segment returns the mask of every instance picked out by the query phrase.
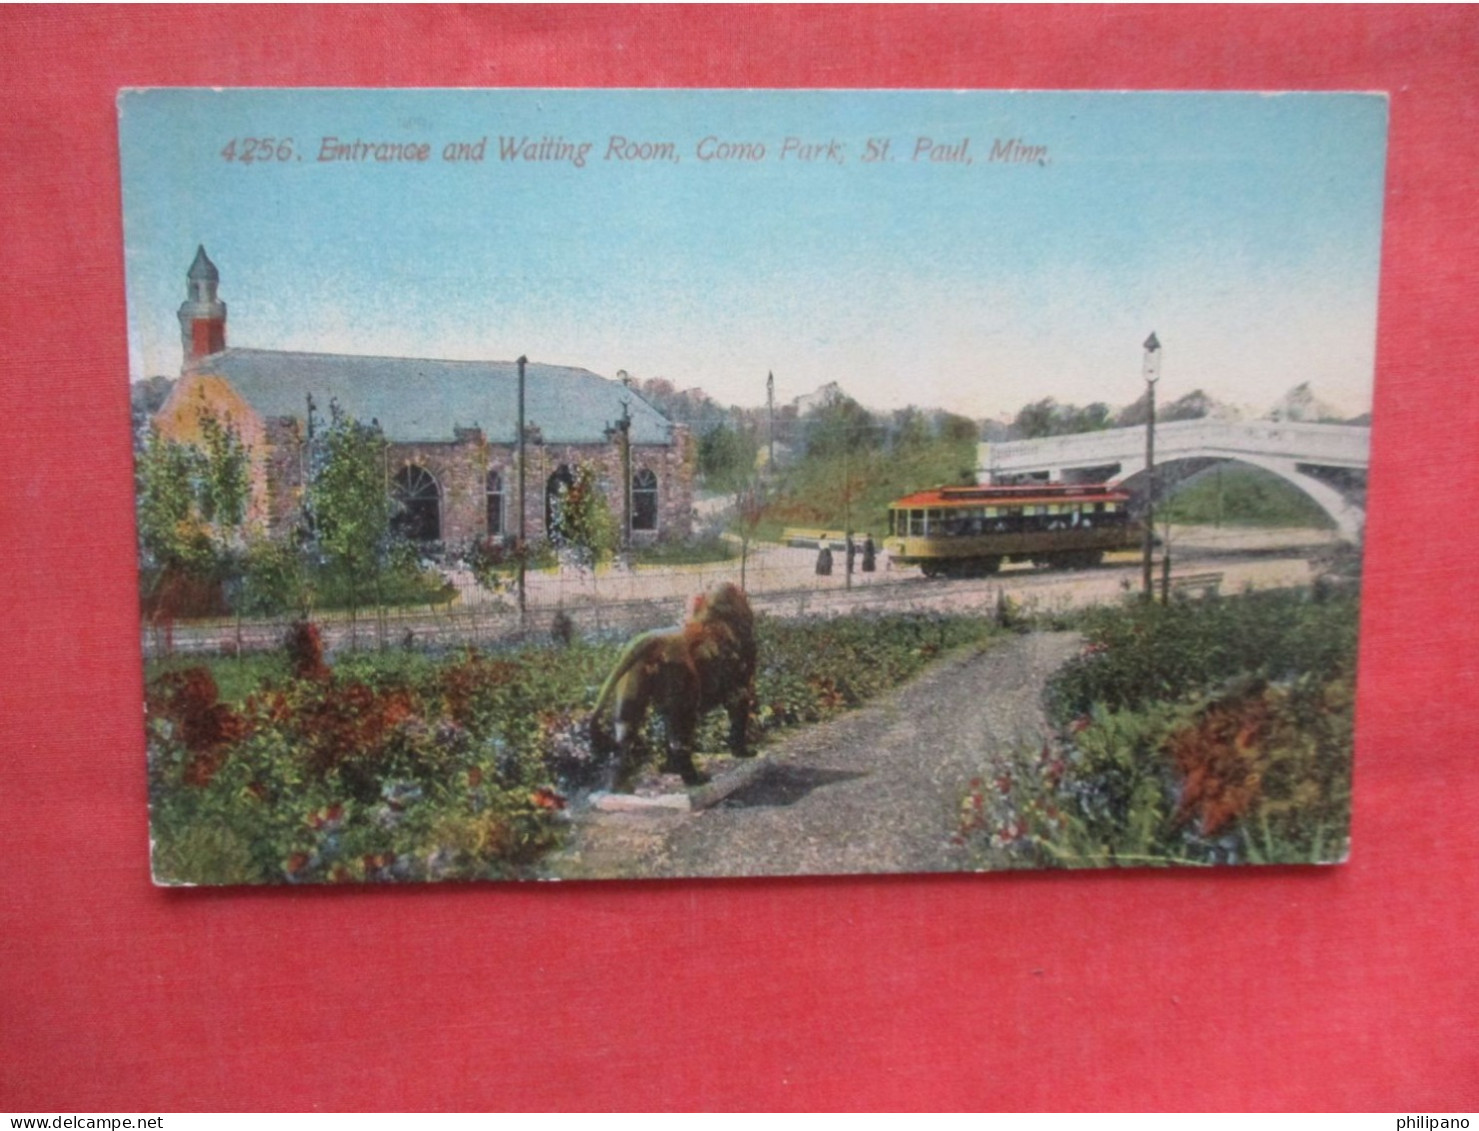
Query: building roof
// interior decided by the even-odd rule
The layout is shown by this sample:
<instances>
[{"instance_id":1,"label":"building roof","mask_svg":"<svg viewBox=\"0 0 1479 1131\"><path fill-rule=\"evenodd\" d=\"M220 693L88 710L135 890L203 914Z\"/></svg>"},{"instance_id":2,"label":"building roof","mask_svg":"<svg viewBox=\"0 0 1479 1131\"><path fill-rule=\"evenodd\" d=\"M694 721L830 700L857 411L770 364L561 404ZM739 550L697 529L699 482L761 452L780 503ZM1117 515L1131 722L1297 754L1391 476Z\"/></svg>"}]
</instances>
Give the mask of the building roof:
<instances>
[{"instance_id":1,"label":"building roof","mask_svg":"<svg viewBox=\"0 0 1479 1131\"><path fill-rule=\"evenodd\" d=\"M222 376L263 419L306 416L306 395L311 394L319 411L327 414L331 400L360 422L378 420L388 439L401 442L451 441L455 428L479 428L491 443L515 443L517 438L517 363L510 361L459 361L311 353L231 348L193 362L190 370ZM624 401L631 416L631 441L637 444L671 444L673 424L632 390L584 369L530 362L526 367L526 423L536 426L546 443L606 443L606 429L622 418Z\"/></svg>"}]
</instances>

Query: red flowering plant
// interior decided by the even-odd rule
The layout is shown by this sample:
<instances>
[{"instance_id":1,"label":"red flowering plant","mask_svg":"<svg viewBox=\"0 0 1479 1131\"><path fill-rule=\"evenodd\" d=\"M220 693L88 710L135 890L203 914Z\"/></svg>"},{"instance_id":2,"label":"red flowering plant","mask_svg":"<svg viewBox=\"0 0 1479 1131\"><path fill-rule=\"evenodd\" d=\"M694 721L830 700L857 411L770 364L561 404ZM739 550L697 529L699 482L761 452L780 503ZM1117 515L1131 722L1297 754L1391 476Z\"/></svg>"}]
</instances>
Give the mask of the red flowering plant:
<instances>
[{"instance_id":1,"label":"red flowering plant","mask_svg":"<svg viewBox=\"0 0 1479 1131\"><path fill-rule=\"evenodd\" d=\"M309 883L491 877L531 874L564 829L571 799L602 776L589 744L587 721L599 688L617 658L621 641L583 641L489 653L345 652L328 661L314 626L301 625L275 658L211 661L232 696L223 696L209 672L157 675L150 685L155 871L162 881L204 883ZM862 616L787 622L762 617L757 626L761 658L752 735L761 742L767 730L832 716L913 675L944 650L985 644L996 630L980 617ZM727 750L727 719L715 711L698 734L701 753Z\"/></svg>"},{"instance_id":2,"label":"red flowering plant","mask_svg":"<svg viewBox=\"0 0 1479 1131\"><path fill-rule=\"evenodd\" d=\"M1141 605L1089 614L1086 647L1050 683L1047 699L1056 726L1041 750L1007 752L990 768L999 788L967 791L959 836L994 865L1021 866L1324 861L1341 857L1348 833L1356 601L1292 590L1166 607Z\"/></svg>"},{"instance_id":3,"label":"red flowering plant","mask_svg":"<svg viewBox=\"0 0 1479 1131\"><path fill-rule=\"evenodd\" d=\"M510 693L510 665L470 656L442 665L365 657L349 658L335 672L317 672L310 647L292 652L297 676L266 683L237 707L220 703L208 670L164 674L151 685L151 749L160 768L153 800L156 875L162 880L200 883L377 881L515 875L554 842L563 816L553 782L537 757L538 726L527 724L521 707L535 692ZM474 837L460 826L469 822L487 827Z\"/></svg>"}]
</instances>

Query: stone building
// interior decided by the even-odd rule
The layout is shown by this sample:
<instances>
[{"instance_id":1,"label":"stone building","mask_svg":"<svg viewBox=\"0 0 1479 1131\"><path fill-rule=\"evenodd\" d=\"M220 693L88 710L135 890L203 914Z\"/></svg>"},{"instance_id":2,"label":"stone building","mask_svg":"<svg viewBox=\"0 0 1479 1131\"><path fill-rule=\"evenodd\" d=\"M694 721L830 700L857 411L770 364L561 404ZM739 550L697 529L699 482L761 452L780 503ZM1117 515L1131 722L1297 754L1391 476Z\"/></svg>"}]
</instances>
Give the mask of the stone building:
<instances>
[{"instance_id":1,"label":"stone building","mask_svg":"<svg viewBox=\"0 0 1479 1131\"><path fill-rule=\"evenodd\" d=\"M218 298L219 272L201 246L187 274L187 298L179 309L184 359L180 379L153 419L165 438L197 443L203 412L231 422L249 450L251 466L251 521L277 538L289 532L300 517L311 411L321 425L333 403L361 423L377 422L387 441L386 488L399 502L397 524L413 540L460 545L486 535L513 537L518 533L518 363L510 361L457 361L233 348L226 345L226 305ZM577 368L530 362L525 366L525 528L530 541L547 537L556 515L553 501L581 465L592 466L617 520L629 524L632 543L690 536L697 449L687 428L673 423L623 384Z\"/></svg>"}]
</instances>

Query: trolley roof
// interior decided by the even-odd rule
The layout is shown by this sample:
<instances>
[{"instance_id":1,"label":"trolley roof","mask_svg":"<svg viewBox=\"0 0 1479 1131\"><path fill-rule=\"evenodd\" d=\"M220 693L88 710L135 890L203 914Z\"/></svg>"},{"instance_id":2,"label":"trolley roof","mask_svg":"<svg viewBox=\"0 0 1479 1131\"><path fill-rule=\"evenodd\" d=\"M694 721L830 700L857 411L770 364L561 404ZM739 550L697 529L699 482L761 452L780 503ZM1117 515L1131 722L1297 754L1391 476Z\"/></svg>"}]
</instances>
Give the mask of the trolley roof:
<instances>
[{"instance_id":1,"label":"trolley roof","mask_svg":"<svg viewBox=\"0 0 1479 1131\"><path fill-rule=\"evenodd\" d=\"M891 509L961 507L965 506L1016 505L1075 502L1099 503L1128 501L1130 492L1107 484L1034 483L1008 486L993 485L955 486L941 486L918 492L899 499L890 504Z\"/></svg>"}]
</instances>

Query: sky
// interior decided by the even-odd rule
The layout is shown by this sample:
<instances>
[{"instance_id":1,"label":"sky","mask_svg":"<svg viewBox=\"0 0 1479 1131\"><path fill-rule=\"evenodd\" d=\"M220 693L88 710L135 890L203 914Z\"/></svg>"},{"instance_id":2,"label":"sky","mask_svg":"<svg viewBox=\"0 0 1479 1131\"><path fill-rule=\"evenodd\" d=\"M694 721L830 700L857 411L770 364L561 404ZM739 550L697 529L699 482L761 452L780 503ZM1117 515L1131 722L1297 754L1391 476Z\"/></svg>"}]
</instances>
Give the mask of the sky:
<instances>
[{"instance_id":1,"label":"sky","mask_svg":"<svg viewBox=\"0 0 1479 1131\"><path fill-rule=\"evenodd\" d=\"M1382 95L853 91L594 91L126 90L119 98L131 379L179 372L185 273L201 243L220 270L229 346L396 356L506 360L518 357L701 388L724 404L762 405L769 371L781 403L833 380L869 408L938 407L976 417L1008 415L1032 400L1126 405L1142 393L1142 343L1153 330L1163 346L1158 397L1167 402L1194 389L1261 411L1301 381L1348 414L1370 410L1388 104ZM426 148L426 160L354 159L353 142ZM444 159L460 141L464 160Z\"/></svg>"}]
</instances>

